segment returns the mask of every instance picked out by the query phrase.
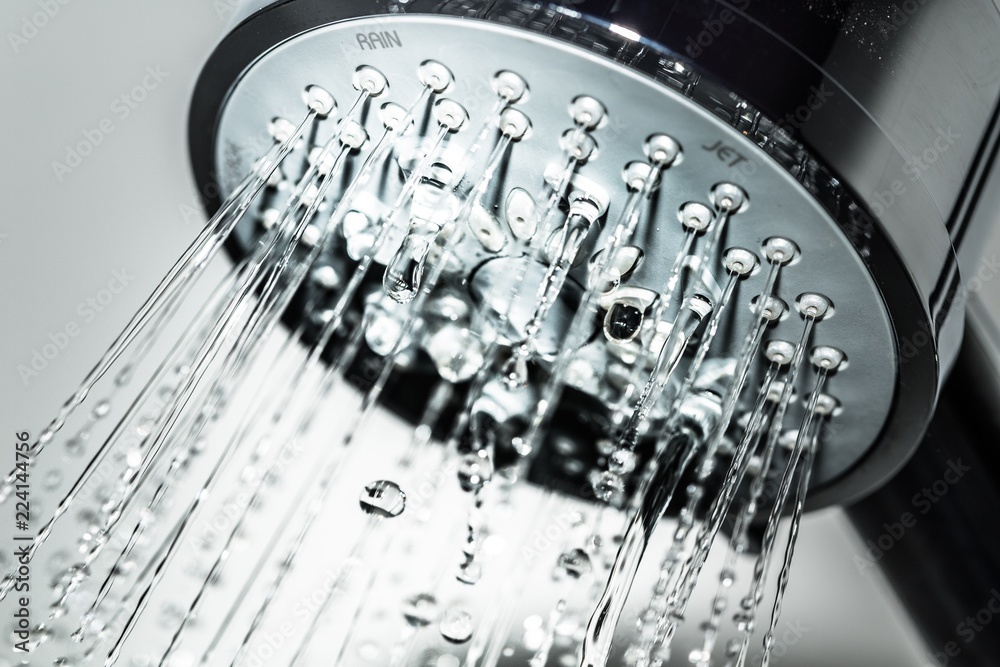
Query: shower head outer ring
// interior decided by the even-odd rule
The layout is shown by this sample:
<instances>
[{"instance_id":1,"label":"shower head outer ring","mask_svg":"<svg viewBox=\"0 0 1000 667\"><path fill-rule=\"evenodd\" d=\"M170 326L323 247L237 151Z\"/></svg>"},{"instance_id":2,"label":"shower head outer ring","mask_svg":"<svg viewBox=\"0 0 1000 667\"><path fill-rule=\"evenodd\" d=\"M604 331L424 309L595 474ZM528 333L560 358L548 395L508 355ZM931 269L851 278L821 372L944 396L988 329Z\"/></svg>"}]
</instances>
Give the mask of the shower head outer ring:
<instances>
[{"instance_id":1,"label":"shower head outer ring","mask_svg":"<svg viewBox=\"0 0 1000 667\"><path fill-rule=\"evenodd\" d=\"M944 243L947 250L939 271L903 255L897 237L908 230L886 227L821 160L790 136L771 138L785 143L787 152L799 158L799 164L784 167L809 174L805 184L816 201L835 219L858 252L881 291L896 337L897 383L890 413L875 445L844 475L814 487L808 502L810 508L852 502L879 487L906 462L919 442L935 405L946 362L957 349L961 334L961 316L955 317L955 305L946 298L935 307L928 286L944 276L945 294L954 294L958 284L955 255L942 226L929 232L935 234L934 248ZM579 10L602 3L576 3L574 10L551 9L547 27L539 23L519 24L508 13L517 0L498 2L442 2L419 0L404 3L388 0L288 0L269 5L245 18L226 35L209 58L195 87L189 118L189 148L196 181L207 211L214 212L221 205L215 158L218 123L231 90L257 59L284 41L317 27L349 19L394 14L446 14L476 20L494 21L546 34L602 55L617 54L610 59L670 86L659 69L663 61L686 62L665 46L619 35L600 14L585 17ZM899 344L918 339L929 341L919 353L899 364ZM716 106L720 99L735 99L722 93L731 89L711 84ZM237 257L245 252L233 241L228 248ZM703 91L710 87L708 76L697 75ZM706 101L687 95L704 106ZM736 98L747 109L744 98Z\"/></svg>"}]
</instances>

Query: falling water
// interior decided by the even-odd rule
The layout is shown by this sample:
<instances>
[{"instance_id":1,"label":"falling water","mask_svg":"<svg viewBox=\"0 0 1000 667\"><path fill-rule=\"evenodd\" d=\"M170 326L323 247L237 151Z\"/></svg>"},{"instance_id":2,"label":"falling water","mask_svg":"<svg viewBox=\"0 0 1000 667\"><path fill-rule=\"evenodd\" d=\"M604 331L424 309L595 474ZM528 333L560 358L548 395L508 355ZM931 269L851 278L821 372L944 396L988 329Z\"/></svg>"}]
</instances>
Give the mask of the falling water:
<instances>
[{"instance_id":1,"label":"falling water","mask_svg":"<svg viewBox=\"0 0 1000 667\"><path fill-rule=\"evenodd\" d=\"M315 119L328 116L336 108L332 98L323 89L313 86L306 90L305 97L310 111L290 132L282 125L275 134L276 145L256 163L254 171L234 190L209 223L168 272L139 310L43 431L30 449L31 456L37 456L64 424L69 415L84 401L93 387L111 367L156 314L173 300L173 296L199 275L242 217L285 157ZM3 499L10 493L8 488L15 476L12 471L4 481Z\"/></svg>"},{"instance_id":2,"label":"falling water","mask_svg":"<svg viewBox=\"0 0 1000 667\"><path fill-rule=\"evenodd\" d=\"M664 442L654 468L639 493L640 503L638 509L630 518L607 585L588 625L582 648L581 667L604 667L608 661L612 637L622 613L628 593L655 527L672 498L697 449L696 439L689 433L682 433Z\"/></svg>"},{"instance_id":3,"label":"falling water","mask_svg":"<svg viewBox=\"0 0 1000 667\"><path fill-rule=\"evenodd\" d=\"M89 511L78 558L54 566L51 623L37 627L35 650L69 618L84 658L119 663L145 618L168 629L157 664L168 667L193 654L204 665L247 665L299 582L318 578L310 566L317 535L327 529L344 545L333 560L340 573L279 656L300 665L321 648L334 666L364 658L400 667L434 655L473 667L497 667L520 656L533 667L554 663L608 666L627 600L658 525L671 525L656 582L627 654L636 667L663 664L723 521L734 516L735 526L692 664L707 667L720 638L738 563L750 552L748 530L763 502L766 477L781 464L786 420L804 411L768 521L730 655L744 662L775 546L779 517L794 486L791 526L763 648L763 665L769 663L812 467L838 403L823 391L846 357L831 345L808 346L834 307L821 293L793 291L800 248L785 236L749 242L741 227L753 223L748 190L724 180L688 199L671 176L684 166L680 142L659 131L636 143L615 184L593 178L595 166L624 147L608 107L592 95L567 96L568 119L550 136L534 136L528 78L505 68L481 80L486 96L471 105L447 65L428 59L390 90L409 91L407 107L390 100L389 78L369 64L353 71L342 116L331 93L316 85L305 88L306 114L296 123L274 118L268 126L271 144L27 451L40 462L64 426L71 454L92 436L104 436L25 548L33 560L71 508ZM157 595L173 581L177 557L225 481L228 497L243 499L218 536L202 542L192 587L170 592L180 603L175 613L157 615ZM361 641L372 618L384 613L387 572L402 566L427 569L419 591L392 590L394 629L384 654ZM366 432L367 418L382 404L416 421L405 447ZM232 267L200 308L190 307L221 246L246 243L246 258ZM651 229L670 236L669 257L641 273ZM793 302L802 323L796 343L768 336L788 314ZM221 575L241 568L242 582L222 601L214 598ZM517 622L537 600L530 641L517 639ZM294 458L293 491L275 492L272 483ZM276 523L241 545L265 509ZM555 527L551 551L534 554L537 535ZM17 468L0 486L0 503L18 488ZM73 414L98 388L104 393L86 416ZM430 567L407 554L437 546ZM361 397L357 410L344 412L344 392ZM560 508L573 509L569 528L553 519ZM0 583L0 600L14 588L16 571ZM584 404L567 420L555 416L580 400ZM664 205L678 216L662 233ZM360 491L346 512L341 490ZM806 401L796 396L807 376L813 381ZM520 161L538 162L529 173L509 168ZM203 614L209 600L221 604L218 614ZM134 377L139 385L130 403L125 392Z\"/></svg>"}]
</instances>

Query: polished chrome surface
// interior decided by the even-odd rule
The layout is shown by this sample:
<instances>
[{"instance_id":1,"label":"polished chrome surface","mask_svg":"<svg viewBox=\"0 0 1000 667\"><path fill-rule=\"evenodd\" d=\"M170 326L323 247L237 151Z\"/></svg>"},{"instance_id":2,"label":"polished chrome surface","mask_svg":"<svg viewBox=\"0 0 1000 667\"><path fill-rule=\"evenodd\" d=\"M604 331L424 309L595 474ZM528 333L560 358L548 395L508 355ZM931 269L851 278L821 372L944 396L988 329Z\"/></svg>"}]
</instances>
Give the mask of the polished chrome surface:
<instances>
[{"instance_id":1,"label":"polished chrome surface","mask_svg":"<svg viewBox=\"0 0 1000 667\"><path fill-rule=\"evenodd\" d=\"M817 486L846 472L876 440L893 400L896 359L889 321L873 281L839 228L797 183L754 147L746 145L729 127L684 98L600 58L538 36L480 22L461 22L444 18L401 16L347 22L315 30L288 42L262 57L232 90L220 121L217 157L222 183L235 183L266 138L261 131L277 110L295 108L299 89L312 80L328 87L339 100L351 97L349 82L339 73L366 64L380 68L390 80L389 98L404 104L420 92L412 74L418 64L431 57L449 66L455 72L456 88L446 93L467 107L477 124L493 103L489 82L494 72L506 69L524 73L531 90L519 107L533 120L532 136L518 145L506 167L504 188L522 187L533 193L543 185L543 172L561 161L555 140L567 126L567 105L576 95L589 94L603 101L609 110L607 126L594 131L598 154L578 172L610 201L605 232L615 218L626 195L618 172L629 162L641 157L641 142L653 132L668 132L684 146L683 158L664 173L654 208L635 237L644 257L627 284L658 294L683 238L677 212L684 203L697 200L711 206L711 188L722 181L738 184L748 192L748 201L734 214L725 234L725 247L746 247L761 255L761 242L777 235L791 236L801 247L801 256L783 274L778 294L791 305L800 293L819 290L833 301L836 312L819 326L813 344L832 344L845 349L851 369L831 379L829 389L842 403L845 418L832 429L817 465ZM468 271L485 261L474 276L489 275L491 258L509 253L514 239L498 254L474 245L466 246ZM357 38L382 31L397 35L402 44L378 49L366 48ZM790 317L769 331L768 338L789 340L797 336L798 317ZM596 364L593 378L600 378L604 362L602 339L579 352ZM753 312L739 306L726 326L728 331L744 331ZM763 284L763 270L741 292L750 295ZM581 388L600 397L604 384L593 380ZM375 135L378 121L371 113L367 129ZM543 72L532 66L537 61L547 62ZM736 334L721 333L721 341Z\"/></svg>"}]
</instances>

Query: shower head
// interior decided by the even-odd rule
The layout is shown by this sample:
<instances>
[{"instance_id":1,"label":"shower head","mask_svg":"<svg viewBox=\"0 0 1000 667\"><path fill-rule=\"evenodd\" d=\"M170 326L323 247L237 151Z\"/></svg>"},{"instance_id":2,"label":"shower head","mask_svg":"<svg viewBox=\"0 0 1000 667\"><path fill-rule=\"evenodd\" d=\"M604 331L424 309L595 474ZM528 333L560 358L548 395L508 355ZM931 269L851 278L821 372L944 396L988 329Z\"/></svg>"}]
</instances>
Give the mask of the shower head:
<instances>
[{"instance_id":1,"label":"shower head","mask_svg":"<svg viewBox=\"0 0 1000 667\"><path fill-rule=\"evenodd\" d=\"M518 220L549 216L561 223L574 200L592 202L585 238L575 239L564 286L543 321L528 369L534 387L545 385L584 289L591 288L605 242L626 213L636 219L612 267L622 280L595 297L595 316L573 333L580 339L557 424L587 422L576 436L594 443L614 436L616 407L637 379L635 356L659 344L655 322L693 290L717 301L730 275L722 257L728 248L745 249L758 261L725 308L701 389L721 393L735 366L740 339L756 315L750 303L777 264L783 267L773 289L787 309L764 337L794 342L804 321L796 299L809 291L824 295L833 304L807 345L838 347L846 356L843 368L825 384L840 416L825 431L810 495L810 507L857 499L892 475L918 443L926 423L912 415L930 415L943 375L958 349L961 327L954 253L944 224L934 222L934 209L902 217L857 195L872 184L836 176L829 159L842 160L850 146L826 156L804 144L795 115L775 116L742 94L759 93L757 80L741 80L734 91L717 72L704 71L682 46L649 38L665 16L640 2L617 23L594 2L561 6L518 3L276 3L237 25L215 51L199 82L192 107L190 141L194 169L210 211L215 210L272 140L267 130L277 115L292 120L306 85L320 84L345 103L358 95L357 73L372 67L389 85L360 118L370 139L353 161L360 165L384 128L378 112L383 100L409 107L419 126L393 147L388 166L344 212L342 237L320 258L324 275L348 281L351 263L359 260L438 127L423 107L433 98L455 102L469 117L468 128L444 136L429 178L450 191L444 219L461 234L439 293L441 308L498 313L487 333L508 347L524 339L546 263L555 260L566 237ZM441 373L459 347L481 345L454 331L467 323L437 321L407 344L399 377L426 378ZM818 74L785 84L785 97L799 94L813 123L841 113L849 93ZM529 137L509 147L486 192L475 191L505 109L524 115ZM354 303L345 318L378 328L394 327L391 296ZM304 287L295 318L315 318L336 302L336 292L315 281ZM257 220L238 226L229 246L235 257L244 257L277 212L264 205ZM421 401L402 379L386 401L415 420ZM767 242L783 238L797 246L793 259L778 264L768 257ZM388 265L403 233L400 225L375 253L375 265ZM656 165L648 139L659 136L670 142L669 157ZM652 167L657 173L637 209L630 195ZM307 145L318 146L336 131L338 119L321 124ZM445 80L428 92L421 68L438 66ZM283 164L283 177L293 182L307 163L302 158ZM730 54L744 45L726 34L711 46ZM471 204L469 223L452 222L464 202ZM799 419L807 390L791 406L790 422ZM479 369L465 359L463 382ZM745 15L726 31L748 30ZM817 372L805 364L803 389ZM562 188L554 211L546 197ZM751 373L768 362L758 354Z\"/></svg>"},{"instance_id":2,"label":"shower head","mask_svg":"<svg viewBox=\"0 0 1000 667\"><path fill-rule=\"evenodd\" d=\"M802 513L865 496L894 474L918 446L962 337L961 264L971 259L985 219L976 206L996 149L996 86L971 93L951 71L901 68L916 45L946 61L941 44L996 9L965 8L943 37L929 37L936 7L908 17L881 43L862 30L880 14L843 1L791 8L776 0L668 2L473 0L289 0L245 3L201 72L190 108L189 145L194 175L211 220L47 428L21 448L32 465L68 430L67 449L90 457L22 548L29 564L52 542L64 545L45 565L55 595L46 622L24 630L26 651L62 634L77 641L79 661L140 664L533 665L746 664L759 634L763 666L770 662ZM228 272L211 294L193 289L224 246ZM15 468L0 489L0 502L15 500L24 472ZM75 544L57 522L69 512L87 527ZM21 585L17 568L0 583L0 601ZM104 397L82 420L76 410L94 393ZM745 578L748 591L730 606L731 589ZM144 382L127 403L120 400L135 376ZM114 403L128 406L112 427Z\"/></svg>"}]
</instances>

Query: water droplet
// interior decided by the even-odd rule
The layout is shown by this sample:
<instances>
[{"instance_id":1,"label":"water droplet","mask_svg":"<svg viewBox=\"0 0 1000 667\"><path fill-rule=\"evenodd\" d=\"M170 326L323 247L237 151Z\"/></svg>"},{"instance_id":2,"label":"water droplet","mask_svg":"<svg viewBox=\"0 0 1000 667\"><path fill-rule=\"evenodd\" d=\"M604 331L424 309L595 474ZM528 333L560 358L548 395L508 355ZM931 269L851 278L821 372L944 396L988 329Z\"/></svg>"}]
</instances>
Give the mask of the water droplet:
<instances>
[{"instance_id":1,"label":"water droplet","mask_svg":"<svg viewBox=\"0 0 1000 667\"><path fill-rule=\"evenodd\" d=\"M615 291L622 282L622 277L620 272L615 267L610 267L603 272L599 271L595 268L592 268L587 278L587 282L590 287L599 294L608 295Z\"/></svg>"},{"instance_id":2,"label":"water droplet","mask_svg":"<svg viewBox=\"0 0 1000 667\"><path fill-rule=\"evenodd\" d=\"M592 571L592 563L588 554L583 549L575 548L562 553L557 560L557 573L560 575L564 574L573 579L579 579Z\"/></svg>"},{"instance_id":3,"label":"water droplet","mask_svg":"<svg viewBox=\"0 0 1000 667\"><path fill-rule=\"evenodd\" d=\"M44 624L39 624L29 631L31 639L27 642L26 646L29 652L36 650L40 645L48 641L53 635L53 631Z\"/></svg>"},{"instance_id":4,"label":"water droplet","mask_svg":"<svg viewBox=\"0 0 1000 667\"><path fill-rule=\"evenodd\" d=\"M405 508L406 498L405 494L395 482L384 480L379 480L366 485L359 498L361 509L368 514L385 518L393 518L399 516Z\"/></svg>"},{"instance_id":5,"label":"water droplet","mask_svg":"<svg viewBox=\"0 0 1000 667\"><path fill-rule=\"evenodd\" d=\"M458 383L472 378L484 363L484 353L480 339L465 327L446 324L426 341L425 348L428 354L434 362L442 378L449 382Z\"/></svg>"},{"instance_id":6,"label":"water droplet","mask_svg":"<svg viewBox=\"0 0 1000 667\"><path fill-rule=\"evenodd\" d=\"M63 476L60 470L50 470L45 476L43 480L43 485L45 489L50 490L55 489L62 482Z\"/></svg>"},{"instance_id":7,"label":"water droplet","mask_svg":"<svg viewBox=\"0 0 1000 667\"><path fill-rule=\"evenodd\" d=\"M608 250L602 250L594 254L590 261L590 268L588 278L590 285L604 295L612 293L619 287L620 283L629 279L640 265L645 254L640 247L628 245L614 250L603 273L598 270L604 262L604 254Z\"/></svg>"},{"instance_id":8,"label":"water droplet","mask_svg":"<svg viewBox=\"0 0 1000 667\"><path fill-rule=\"evenodd\" d=\"M81 616L81 624L78 630L74 633L73 637L75 641L81 641L88 636L99 636L105 629L106 625L102 619L95 615L88 613Z\"/></svg>"},{"instance_id":9,"label":"water droplet","mask_svg":"<svg viewBox=\"0 0 1000 667\"><path fill-rule=\"evenodd\" d=\"M65 445L68 453L74 456L78 456L82 454L84 450L84 439L78 436L75 436L66 441Z\"/></svg>"},{"instance_id":10,"label":"water droplet","mask_svg":"<svg viewBox=\"0 0 1000 667\"><path fill-rule=\"evenodd\" d=\"M493 475L493 466L489 457L477 452L468 454L462 457L458 470L458 479L463 490L469 492L479 490Z\"/></svg>"},{"instance_id":11,"label":"water droplet","mask_svg":"<svg viewBox=\"0 0 1000 667\"><path fill-rule=\"evenodd\" d=\"M627 475L634 471L636 466L636 456L630 449L618 449L610 455L608 466L609 471L617 475Z\"/></svg>"},{"instance_id":12,"label":"water droplet","mask_svg":"<svg viewBox=\"0 0 1000 667\"><path fill-rule=\"evenodd\" d=\"M605 471L596 476L593 483L593 489L597 499L610 504L616 504L624 493L624 485L620 476L609 471Z\"/></svg>"},{"instance_id":13,"label":"water droplet","mask_svg":"<svg viewBox=\"0 0 1000 667\"><path fill-rule=\"evenodd\" d=\"M114 376L114 384L119 387L127 384L131 379L134 368L132 364L128 363Z\"/></svg>"},{"instance_id":14,"label":"water droplet","mask_svg":"<svg viewBox=\"0 0 1000 667\"><path fill-rule=\"evenodd\" d=\"M436 296L427 306L428 315L437 318L450 322L457 322L467 317L470 311L470 307L467 301L463 297L456 293L449 292Z\"/></svg>"},{"instance_id":15,"label":"water droplet","mask_svg":"<svg viewBox=\"0 0 1000 667\"><path fill-rule=\"evenodd\" d=\"M373 220L369 215L362 211L356 209L352 209L345 213L341 223L342 232L347 240L358 234L372 231L373 225Z\"/></svg>"},{"instance_id":16,"label":"water droplet","mask_svg":"<svg viewBox=\"0 0 1000 667\"><path fill-rule=\"evenodd\" d=\"M426 593L419 593L404 600L402 613L406 621L411 625L415 627L423 627L433 623L437 616L438 610L437 600L432 594Z\"/></svg>"},{"instance_id":17,"label":"water droplet","mask_svg":"<svg viewBox=\"0 0 1000 667\"><path fill-rule=\"evenodd\" d=\"M324 289L332 289L340 283L340 279L335 269L329 265L325 265L314 269L311 275L312 281Z\"/></svg>"},{"instance_id":18,"label":"water droplet","mask_svg":"<svg viewBox=\"0 0 1000 667\"><path fill-rule=\"evenodd\" d=\"M480 564L474 560L470 560L461 564L456 578L463 583L471 585L477 584L480 580L482 576L482 568Z\"/></svg>"},{"instance_id":19,"label":"water droplet","mask_svg":"<svg viewBox=\"0 0 1000 667\"><path fill-rule=\"evenodd\" d=\"M416 234L408 234L399 248L387 266L383 276L383 287L387 295L398 303L404 304L413 300L420 289L423 271L430 248L430 242L426 237Z\"/></svg>"},{"instance_id":20,"label":"water droplet","mask_svg":"<svg viewBox=\"0 0 1000 667\"><path fill-rule=\"evenodd\" d=\"M505 363L501 371L503 382L505 387L512 391L527 388L529 379L528 358L531 353L526 353L523 345L512 351L511 355Z\"/></svg>"},{"instance_id":21,"label":"water droplet","mask_svg":"<svg viewBox=\"0 0 1000 667\"><path fill-rule=\"evenodd\" d=\"M571 640L578 635L581 631L585 630L585 624L582 619L574 615L568 615L560 619L554 630L557 636L569 638ZM576 667L576 662L573 666Z\"/></svg>"},{"instance_id":22,"label":"water droplet","mask_svg":"<svg viewBox=\"0 0 1000 667\"><path fill-rule=\"evenodd\" d=\"M132 448L126 453L125 462L129 469L134 470L140 465L143 459L143 454L141 450L137 448Z\"/></svg>"},{"instance_id":23,"label":"water droplet","mask_svg":"<svg viewBox=\"0 0 1000 667\"><path fill-rule=\"evenodd\" d=\"M458 608L451 608L444 613L440 623L440 631L443 637L447 640L454 643L462 643L470 639L474 629L473 618L468 612Z\"/></svg>"},{"instance_id":24,"label":"water droplet","mask_svg":"<svg viewBox=\"0 0 1000 667\"><path fill-rule=\"evenodd\" d=\"M689 654L688 659L690 662L696 664L706 662L710 659L710 654L703 649L693 649Z\"/></svg>"},{"instance_id":25,"label":"water droplet","mask_svg":"<svg viewBox=\"0 0 1000 667\"><path fill-rule=\"evenodd\" d=\"M525 649L536 653L545 644L548 634L544 628L533 628L526 631L521 639L521 642ZM533 658L528 663L529 667L541 667L541 661Z\"/></svg>"},{"instance_id":26,"label":"water droplet","mask_svg":"<svg viewBox=\"0 0 1000 667\"><path fill-rule=\"evenodd\" d=\"M103 400L97 404L92 411L92 415L95 420L105 417L109 413L111 409L110 401L106 400Z\"/></svg>"},{"instance_id":27,"label":"water droplet","mask_svg":"<svg viewBox=\"0 0 1000 667\"><path fill-rule=\"evenodd\" d=\"M136 432L140 437L144 438L150 435L156 426L156 417L147 416L140 422L136 428Z\"/></svg>"},{"instance_id":28,"label":"water droplet","mask_svg":"<svg viewBox=\"0 0 1000 667\"><path fill-rule=\"evenodd\" d=\"M54 582L52 586L53 591L60 597L90 576L90 571L85 563L76 563L69 566L52 562L49 568L54 572L58 573L58 577Z\"/></svg>"},{"instance_id":29,"label":"water droplet","mask_svg":"<svg viewBox=\"0 0 1000 667\"><path fill-rule=\"evenodd\" d=\"M623 657L626 665L630 667L648 667L649 663L646 655L646 651L641 647L633 645L627 649Z\"/></svg>"},{"instance_id":30,"label":"water droplet","mask_svg":"<svg viewBox=\"0 0 1000 667\"><path fill-rule=\"evenodd\" d=\"M643 320L643 311L634 304L627 301L618 301L611 305L604 320L604 334L611 342L622 343L633 340L639 333Z\"/></svg>"},{"instance_id":31,"label":"water droplet","mask_svg":"<svg viewBox=\"0 0 1000 667\"><path fill-rule=\"evenodd\" d=\"M384 356L390 355L397 345L404 326L402 321L395 312L397 307L395 303L382 299L366 304L363 322L365 340L371 350L377 354ZM410 336L399 348L401 350L410 344Z\"/></svg>"},{"instance_id":32,"label":"water droplet","mask_svg":"<svg viewBox=\"0 0 1000 667\"><path fill-rule=\"evenodd\" d=\"M740 632L753 632L753 616L745 612L740 612L734 615L733 619L737 627Z\"/></svg>"},{"instance_id":33,"label":"water droplet","mask_svg":"<svg viewBox=\"0 0 1000 667\"><path fill-rule=\"evenodd\" d=\"M370 642L366 642L359 647L358 650L359 655L366 661L373 662L377 660L381 653L381 649L377 644Z\"/></svg>"}]
</instances>

